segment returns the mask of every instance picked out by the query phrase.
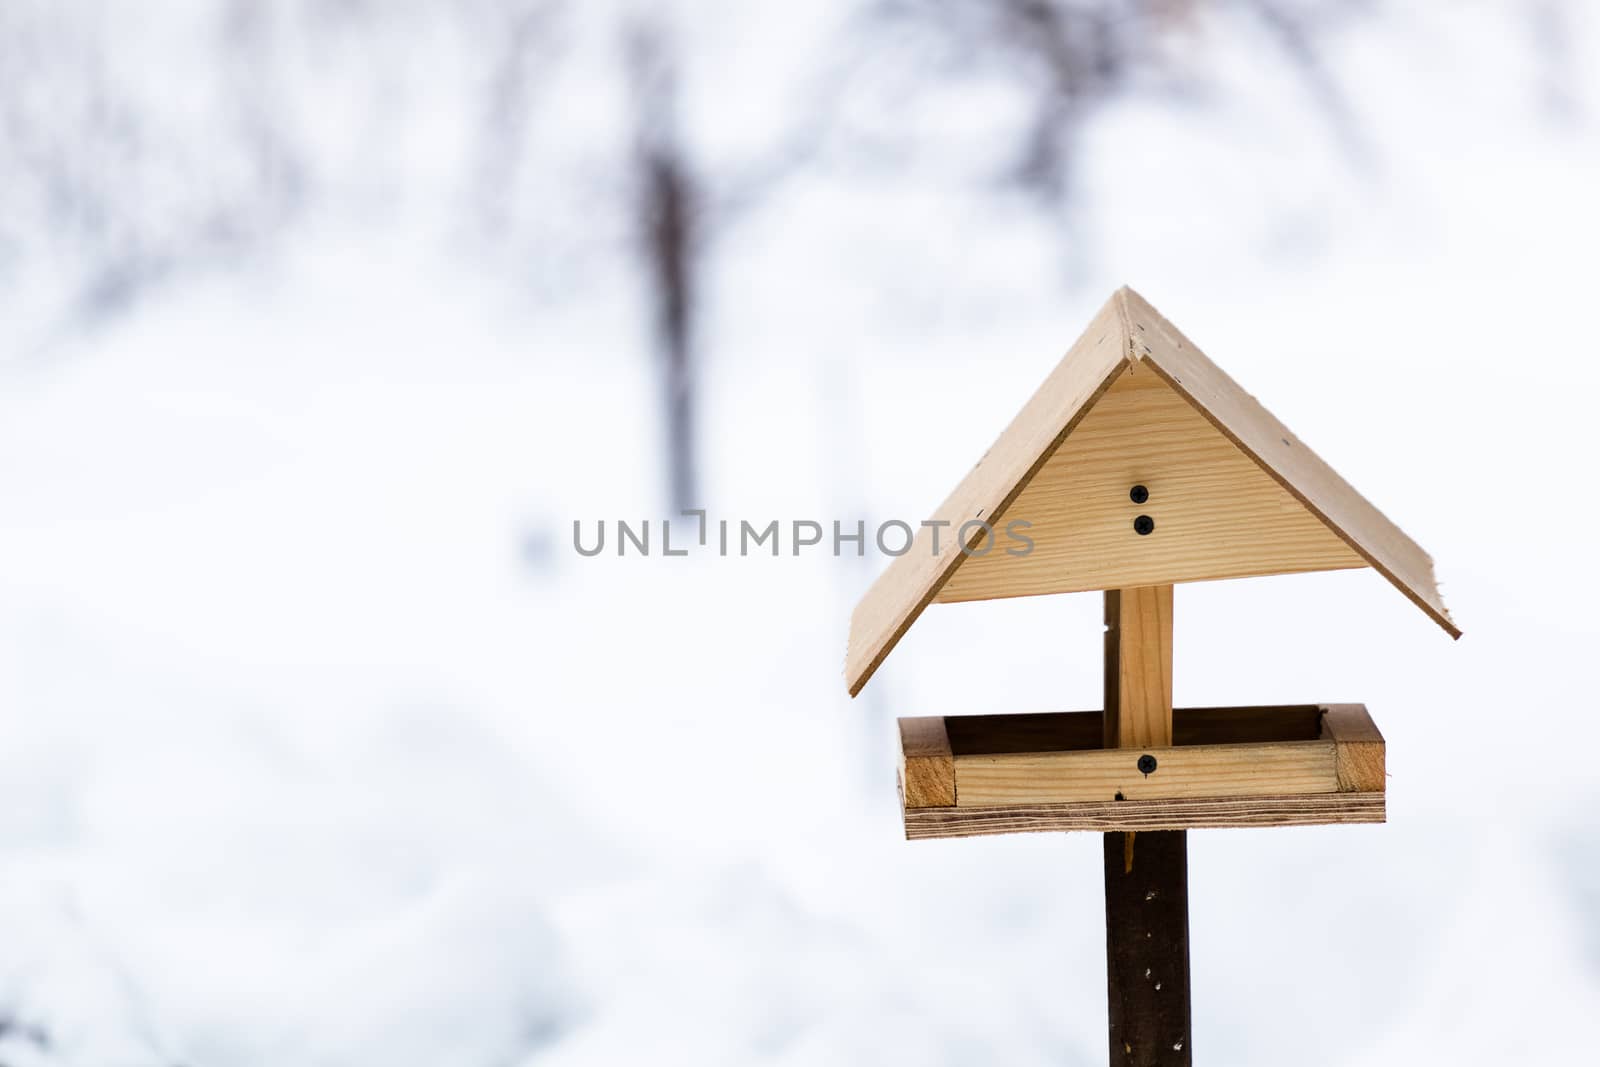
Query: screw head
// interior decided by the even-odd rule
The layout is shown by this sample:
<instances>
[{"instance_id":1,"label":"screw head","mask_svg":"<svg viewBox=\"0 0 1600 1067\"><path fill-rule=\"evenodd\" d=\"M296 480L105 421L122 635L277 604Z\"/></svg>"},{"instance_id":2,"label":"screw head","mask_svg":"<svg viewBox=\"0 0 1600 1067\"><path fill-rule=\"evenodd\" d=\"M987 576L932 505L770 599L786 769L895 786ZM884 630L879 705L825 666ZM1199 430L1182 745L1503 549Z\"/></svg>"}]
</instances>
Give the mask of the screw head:
<instances>
[{"instance_id":1,"label":"screw head","mask_svg":"<svg viewBox=\"0 0 1600 1067\"><path fill-rule=\"evenodd\" d=\"M1156 758L1149 754L1145 754L1140 756L1137 762L1137 768L1143 775L1147 776L1155 771L1158 765Z\"/></svg>"},{"instance_id":2,"label":"screw head","mask_svg":"<svg viewBox=\"0 0 1600 1067\"><path fill-rule=\"evenodd\" d=\"M1145 485L1137 484L1130 489L1130 499L1137 504L1143 504L1149 499L1149 491Z\"/></svg>"},{"instance_id":3,"label":"screw head","mask_svg":"<svg viewBox=\"0 0 1600 1067\"><path fill-rule=\"evenodd\" d=\"M1142 536L1148 535L1154 530L1155 526L1153 519L1147 515L1140 515L1133 521L1133 527L1136 533Z\"/></svg>"}]
</instances>

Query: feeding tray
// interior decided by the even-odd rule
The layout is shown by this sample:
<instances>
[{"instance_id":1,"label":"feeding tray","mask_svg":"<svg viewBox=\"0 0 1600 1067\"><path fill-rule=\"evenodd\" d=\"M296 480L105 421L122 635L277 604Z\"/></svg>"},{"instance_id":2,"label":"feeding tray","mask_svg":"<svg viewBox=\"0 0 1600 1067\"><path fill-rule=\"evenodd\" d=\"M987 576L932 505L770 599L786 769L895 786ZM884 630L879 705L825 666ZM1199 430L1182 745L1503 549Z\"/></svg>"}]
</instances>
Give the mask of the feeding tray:
<instances>
[{"instance_id":1,"label":"feeding tray","mask_svg":"<svg viewBox=\"0 0 1600 1067\"><path fill-rule=\"evenodd\" d=\"M920 839L1034 831L1120 831L1384 822L1385 818L1385 756L1382 736L1362 704L1173 709L1173 745L1165 747L1106 748L1101 711L910 718L899 719L901 751L899 778L907 839Z\"/></svg>"}]
</instances>

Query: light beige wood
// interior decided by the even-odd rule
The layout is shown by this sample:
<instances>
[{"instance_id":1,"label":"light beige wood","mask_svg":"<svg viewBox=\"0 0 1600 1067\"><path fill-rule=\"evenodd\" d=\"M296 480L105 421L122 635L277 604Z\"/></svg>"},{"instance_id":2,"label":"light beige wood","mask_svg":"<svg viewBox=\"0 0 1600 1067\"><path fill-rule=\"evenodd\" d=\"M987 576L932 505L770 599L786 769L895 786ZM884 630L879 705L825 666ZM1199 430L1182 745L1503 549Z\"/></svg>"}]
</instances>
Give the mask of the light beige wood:
<instances>
[{"instance_id":1,"label":"light beige wood","mask_svg":"<svg viewBox=\"0 0 1600 1067\"><path fill-rule=\"evenodd\" d=\"M980 808L954 807L903 810L907 840L962 837L1005 833L1090 831L1125 832L1209 828L1235 828L1377 823L1385 823L1385 793L1340 792L1302 795L1144 800L1066 804L1029 804Z\"/></svg>"},{"instance_id":2,"label":"light beige wood","mask_svg":"<svg viewBox=\"0 0 1600 1067\"><path fill-rule=\"evenodd\" d=\"M933 528L922 527L909 552L895 559L859 602L852 617L845 672L849 692L855 696L922 611L955 577L984 534L973 527L965 539L948 536L971 519L998 521L1015 504L1033 478L1125 371L1134 375L1133 392L1147 384L1143 372L1152 371L1296 501L1325 524L1349 549L1384 575L1453 636L1461 635L1444 606L1428 555L1348 485L1136 293L1126 287L1115 294L1002 435L935 513L934 521L944 523L939 552L932 551ZM1300 555L1294 570L1346 566L1328 546L1280 529L1276 540L1260 550ZM1103 588L1199 579L1163 574L1104 583ZM1225 570L1240 563L1211 559L1204 569ZM1068 500L1070 507L1100 507L1097 501ZM1274 571L1289 565L1282 554L1267 566ZM1153 538L1171 528L1158 522ZM1158 486L1151 486L1153 503L1159 504Z\"/></svg>"},{"instance_id":3,"label":"light beige wood","mask_svg":"<svg viewBox=\"0 0 1600 1067\"><path fill-rule=\"evenodd\" d=\"M1386 787L1385 741L1362 704L1336 704L1326 706L1322 725L1323 735L1336 743L1336 770L1340 791L1384 791Z\"/></svg>"},{"instance_id":4,"label":"light beige wood","mask_svg":"<svg viewBox=\"0 0 1600 1067\"><path fill-rule=\"evenodd\" d=\"M1170 586L1165 586L1169 599L1167 610L1162 612L1156 586L1130 590L1110 589L1103 593L1105 660L1103 675L1104 695L1102 714L1103 745L1107 749L1124 749L1138 745L1168 745L1171 740L1171 636ZM1122 875L1131 875L1134 866L1136 832L1122 834ZM1120 789L1112 799L1121 801L1127 798ZM1131 378L1131 370L1120 377L1123 382ZM1150 769L1139 768L1147 777ZM1107 898L1108 914L1112 902ZM1054 797L1046 799L1082 799Z\"/></svg>"},{"instance_id":5,"label":"light beige wood","mask_svg":"<svg viewBox=\"0 0 1600 1067\"><path fill-rule=\"evenodd\" d=\"M900 773L908 836L949 836L1020 829L1146 830L1223 825L1287 825L1347 821L1383 821L1383 739L1362 704L1180 709L1172 713L1174 747L1104 749L1099 711L901 720L902 749L914 760L950 761L951 773L932 789L904 787L917 776ZM1138 769L1138 756L1149 754L1157 759L1156 771L1147 777ZM923 815L939 811L971 813L950 821L930 821Z\"/></svg>"},{"instance_id":6,"label":"light beige wood","mask_svg":"<svg viewBox=\"0 0 1600 1067\"><path fill-rule=\"evenodd\" d=\"M1234 443L1331 528L1361 556L1454 637L1460 636L1439 593L1430 556L1357 492L1147 302L1131 289L1123 288L1116 299L1122 304L1132 347L1132 357L1152 367Z\"/></svg>"},{"instance_id":7,"label":"light beige wood","mask_svg":"<svg viewBox=\"0 0 1600 1067\"><path fill-rule=\"evenodd\" d=\"M980 545L938 593L939 603L1367 566L1367 562L1151 369L1141 367L1121 375L996 521L997 543ZM1003 533L1008 525L1020 521L1031 524L1022 531L1033 543L1026 555L1007 554L1017 543ZM1154 532L1141 536L1132 526L1140 514L1154 519ZM1130 500L1130 488L1145 485L1150 497L1141 505Z\"/></svg>"},{"instance_id":8,"label":"light beige wood","mask_svg":"<svg viewBox=\"0 0 1600 1067\"><path fill-rule=\"evenodd\" d=\"M1126 322L1117 297L1110 299L1008 427L938 509L931 521L942 523L939 552L932 551L935 527L921 526L907 554L896 557L859 602L853 613L846 655L846 681L851 696L857 694L882 661L963 560L962 548L975 546L984 533L973 528L964 542L956 536L968 520L990 520L1005 508L1127 364L1129 353Z\"/></svg>"},{"instance_id":9,"label":"light beige wood","mask_svg":"<svg viewBox=\"0 0 1600 1067\"><path fill-rule=\"evenodd\" d=\"M1148 748L1173 744L1172 672L1173 586L1165 585L1105 590L1103 597L1106 656L1104 674L1103 734L1105 749ZM1135 831L1123 834L1123 875L1131 874L1135 856ZM1096 798L1055 795L1028 800L1075 800ZM1113 800L1126 800L1126 791L1118 789ZM1151 768L1138 767L1147 780ZM1144 753L1139 760L1153 759L1153 753Z\"/></svg>"},{"instance_id":10,"label":"light beige wood","mask_svg":"<svg viewBox=\"0 0 1600 1067\"><path fill-rule=\"evenodd\" d=\"M901 740L900 777L904 804L914 807L951 806L956 803L956 788L952 752L943 717L915 717L898 719Z\"/></svg>"},{"instance_id":11,"label":"light beige wood","mask_svg":"<svg viewBox=\"0 0 1600 1067\"><path fill-rule=\"evenodd\" d=\"M1109 750L956 756L954 760L957 806L974 807L1022 803L1060 803L1099 800L1302 794L1338 791L1335 745L1331 740L1247 744L1132 748ZM1136 766L1141 754L1157 759L1157 771L1145 776Z\"/></svg>"},{"instance_id":12,"label":"light beige wood","mask_svg":"<svg viewBox=\"0 0 1600 1067\"><path fill-rule=\"evenodd\" d=\"M1104 597L1106 635L1104 742L1106 748L1171 746L1173 734L1172 681L1173 586L1165 585L1106 591Z\"/></svg>"}]
</instances>

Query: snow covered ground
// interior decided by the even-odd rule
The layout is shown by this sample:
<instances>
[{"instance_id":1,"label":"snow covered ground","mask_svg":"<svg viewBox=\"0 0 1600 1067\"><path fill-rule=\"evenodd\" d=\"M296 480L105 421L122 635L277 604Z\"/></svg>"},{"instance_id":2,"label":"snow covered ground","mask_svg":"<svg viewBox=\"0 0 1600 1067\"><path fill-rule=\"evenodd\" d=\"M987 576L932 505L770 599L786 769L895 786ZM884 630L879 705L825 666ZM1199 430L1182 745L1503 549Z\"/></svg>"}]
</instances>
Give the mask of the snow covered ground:
<instances>
[{"instance_id":1,"label":"snow covered ground","mask_svg":"<svg viewBox=\"0 0 1600 1067\"><path fill-rule=\"evenodd\" d=\"M0 1063L11 1065L436 1065L1101 1063L1105 1051L1098 838L1039 836L910 845L899 840L888 732L894 715L1096 707L1100 686L1098 599L1046 598L931 610L859 701L846 699L839 671L848 611L882 559L577 556L570 523L662 513L656 395L637 298L598 257L559 299L528 299L504 266L439 226L428 149L400 147L404 172L364 216L348 183L265 254L177 275L123 312L64 329L39 312L62 265L23 259L0 324ZM1340 33L1330 59L1366 146L1353 158L1236 19L1204 21L1188 46L1224 79L1211 103L1129 94L1089 123L1069 251L1038 212L958 178L803 173L718 240L707 324L704 485L713 517L920 519L971 464L1115 285L1132 283L1434 555L1463 640L1453 644L1371 571L1188 586L1178 590L1177 699L1183 704L1364 700L1390 739L1389 826L1195 834L1190 841L1196 1045L1200 1062L1241 1065L1578 1062L1600 991L1600 788L1585 756L1600 740L1594 685L1594 416L1600 349L1589 323L1600 235L1600 18L1571 4L1564 81L1523 34L1514 5L1482 3L1448 14L1392 3ZM962 129L1007 122L1006 101L977 97ZM759 21L728 53L783 35ZM603 124L586 101L562 121ZM759 123L729 100L728 127Z\"/></svg>"}]
</instances>

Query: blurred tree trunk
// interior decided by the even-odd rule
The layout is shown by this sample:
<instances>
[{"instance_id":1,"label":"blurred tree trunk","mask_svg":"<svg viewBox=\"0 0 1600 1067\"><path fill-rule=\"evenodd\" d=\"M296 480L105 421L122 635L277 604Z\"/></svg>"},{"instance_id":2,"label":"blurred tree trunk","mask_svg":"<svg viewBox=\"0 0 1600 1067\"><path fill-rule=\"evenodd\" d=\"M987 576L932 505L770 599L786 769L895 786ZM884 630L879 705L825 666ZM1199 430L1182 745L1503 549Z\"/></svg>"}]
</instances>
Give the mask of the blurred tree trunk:
<instances>
[{"instance_id":1,"label":"blurred tree trunk","mask_svg":"<svg viewBox=\"0 0 1600 1067\"><path fill-rule=\"evenodd\" d=\"M700 506L696 441L696 372L693 348L701 241L698 188L677 126L675 58L671 41L658 23L634 26L626 55L632 96L635 145L635 205L639 263L652 314L653 341L661 378L670 505L678 510Z\"/></svg>"}]
</instances>

